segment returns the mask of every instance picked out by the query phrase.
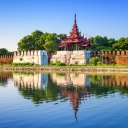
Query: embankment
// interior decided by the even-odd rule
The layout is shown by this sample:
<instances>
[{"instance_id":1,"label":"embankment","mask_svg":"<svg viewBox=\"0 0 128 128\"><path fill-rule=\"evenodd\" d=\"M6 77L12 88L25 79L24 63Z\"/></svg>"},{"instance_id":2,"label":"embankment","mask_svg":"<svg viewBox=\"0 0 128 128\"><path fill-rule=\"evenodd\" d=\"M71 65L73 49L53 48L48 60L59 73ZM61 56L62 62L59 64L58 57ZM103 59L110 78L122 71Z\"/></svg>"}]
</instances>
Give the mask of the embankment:
<instances>
[{"instance_id":1,"label":"embankment","mask_svg":"<svg viewBox=\"0 0 128 128\"><path fill-rule=\"evenodd\" d=\"M95 67L90 67L82 66L83 67L76 66L78 67L72 66L66 66L62 67L64 66L59 67L45 66L33 67L35 66L29 67L24 67L20 66L22 67L5 66L0 66L0 70L3 71L27 71L25 72L30 71L35 71L50 72L86 72L84 73L95 72L110 73L128 73L128 67L99 67L93 66Z\"/></svg>"}]
</instances>

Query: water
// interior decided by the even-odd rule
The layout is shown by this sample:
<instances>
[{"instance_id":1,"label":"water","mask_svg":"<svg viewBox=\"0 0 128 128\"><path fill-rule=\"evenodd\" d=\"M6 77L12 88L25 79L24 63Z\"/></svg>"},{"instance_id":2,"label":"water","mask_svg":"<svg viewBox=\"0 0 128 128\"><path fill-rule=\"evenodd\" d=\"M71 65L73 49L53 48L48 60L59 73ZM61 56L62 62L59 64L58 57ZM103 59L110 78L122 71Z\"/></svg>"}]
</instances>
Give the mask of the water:
<instances>
[{"instance_id":1,"label":"water","mask_svg":"<svg viewBox=\"0 0 128 128\"><path fill-rule=\"evenodd\" d=\"M21 72L0 72L0 128L24 128L22 127L31 128L87 128L114 128L112 127L121 128L128 128L128 115L127 111L128 107L128 74L85 74L55 73L51 73Z\"/></svg>"}]
</instances>

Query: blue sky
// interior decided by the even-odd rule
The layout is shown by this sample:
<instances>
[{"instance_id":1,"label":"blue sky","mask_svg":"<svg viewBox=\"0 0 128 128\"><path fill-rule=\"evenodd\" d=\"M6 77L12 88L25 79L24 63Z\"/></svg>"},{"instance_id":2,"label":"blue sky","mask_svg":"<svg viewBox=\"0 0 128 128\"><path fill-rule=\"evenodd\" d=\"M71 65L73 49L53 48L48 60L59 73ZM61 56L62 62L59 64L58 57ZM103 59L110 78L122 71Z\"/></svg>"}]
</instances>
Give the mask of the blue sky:
<instances>
[{"instance_id":1,"label":"blue sky","mask_svg":"<svg viewBox=\"0 0 128 128\"><path fill-rule=\"evenodd\" d=\"M80 32L85 35L87 34L87 37L93 37L98 35L102 36L106 36L109 38L113 38L118 39L122 37L128 37L128 0L0 0L0 48L5 48L9 50L10 51L16 51L17 49L17 44L23 37L32 33L33 31L38 30L45 32L61 34L62 33L69 34L69 31L71 31L73 25L74 19L74 15L76 12L77 18L77 22Z\"/></svg>"}]
</instances>

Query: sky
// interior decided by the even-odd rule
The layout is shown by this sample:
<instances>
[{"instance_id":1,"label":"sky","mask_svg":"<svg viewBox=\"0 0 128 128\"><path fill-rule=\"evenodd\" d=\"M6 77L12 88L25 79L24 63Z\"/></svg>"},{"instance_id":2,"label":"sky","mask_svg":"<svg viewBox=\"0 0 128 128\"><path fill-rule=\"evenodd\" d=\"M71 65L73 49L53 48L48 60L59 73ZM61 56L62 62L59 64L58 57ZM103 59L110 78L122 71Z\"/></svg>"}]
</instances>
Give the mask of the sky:
<instances>
[{"instance_id":1,"label":"sky","mask_svg":"<svg viewBox=\"0 0 128 128\"><path fill-rule=\"evenodd\" d=\"M76 12L77 24L81 33L87 36L87 38L92 37L94 37L98 35L103 37L106 36L109 38L113 38L118 39L122 37L128 37L128 0L0 0L0 48L5 48L10 51L16 51L18 47L17 44L24 36L29 35L35 30L39 30L43 32L62 34L66 34L68 35L72 28L74 21L74 16Z\"/></svg>"}]
</instances>

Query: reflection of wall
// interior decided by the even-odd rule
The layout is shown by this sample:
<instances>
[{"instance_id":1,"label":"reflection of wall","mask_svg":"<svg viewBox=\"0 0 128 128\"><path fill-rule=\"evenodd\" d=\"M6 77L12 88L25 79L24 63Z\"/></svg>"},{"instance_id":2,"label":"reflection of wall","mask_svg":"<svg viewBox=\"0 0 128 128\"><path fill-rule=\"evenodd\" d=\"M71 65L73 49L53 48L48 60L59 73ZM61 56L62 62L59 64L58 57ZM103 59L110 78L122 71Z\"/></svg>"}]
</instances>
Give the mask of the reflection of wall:
<instances>
[{"instance_id":1,"label":"reflection of wall","mask_svg":"<svg viewBox=\"0 0 128 128\"><path fill-rule=\"evenodd\" d=\"M108 85L121 86L119 85L124 86L128 86L128 75L124 74L117 74L113 75L96 75L90 76L91 83L101 85L107 85L110 86ZM97 77L100 77L100 79L97 79Z\"/></svg>"},{"instance_id":2,"label":"reflection of wall","mask_svg":"<svg viewBox=\"0 0 128 128\"><path fill-rule=\"evenodd\" d=\"M0 86L4 86L8 84L8 79L10 79L11 78L12 80L12 72L0 72Z\"/></svg>"},{"instance_id":3,"label":"reflection of wall","mask_svg":"<svg viewBox=\"0 0 128 128\"><path fill-rule=\"evenodd\" d=\"M52 80L58 84L56 85L68 85L79 86L83 86L90 85L89 78L86 74L71 74L59 75L55 73L53 73L52 76Z\"/></svg>"},{"instance_id":4,"label":"reflection of wall","mask_svg":"<svg viewBox=\"0 0 128 128\"><path fill-rule=\"evenodd\" d=\"M12 72L0 72L0 79L6 79L6 80L10 78L12 78Z\"/></svg>"},{"instance_id":5,"label":"reflection of wall","mask_svg":"<svg viewBox=\"0 0 128 128\"><path fill-rule=\"evenodd\" d=\"M113 76L104 76L102 82L103 83L106 85L114 85L121 86L119 85L126 86L124 85L128 86L128 75L123 75L119 74L121 75L116 74L116 75L112 77Z\"/></svg>"},{"instance_id":6,"label":"reflection of wall","mask_svg":"<svg viewBox=\"0 0 128 128\"><path fill-rule=\"evenodd\" d=\"M19 73L21 74L17 73L14 73L13 75L14 85L22 86L30 88L41 88L45 86L47 86L48 80L48 74L34 73L25 74Z\"/></svg>"}]
</instances>

